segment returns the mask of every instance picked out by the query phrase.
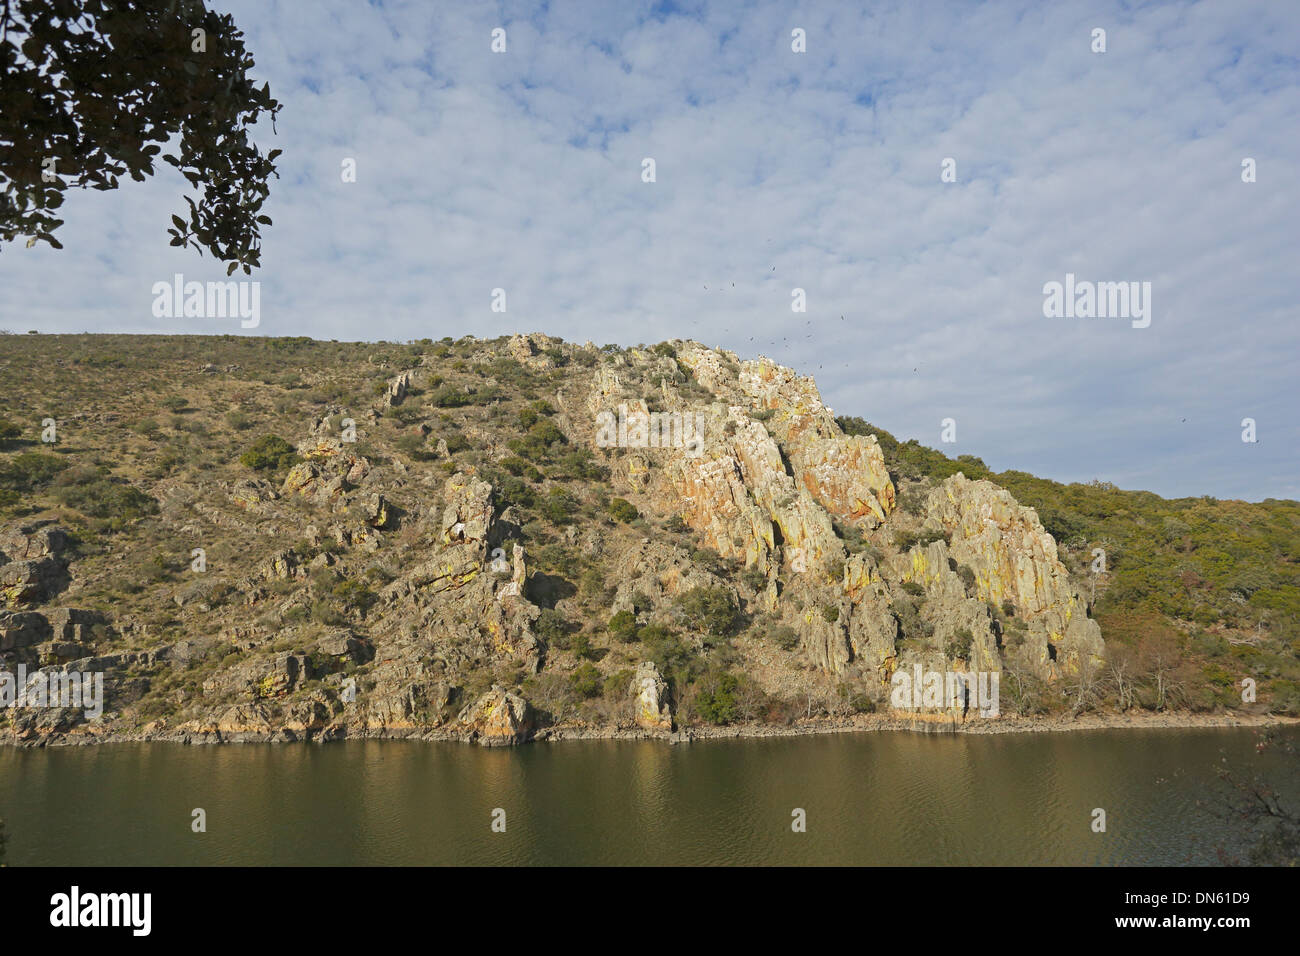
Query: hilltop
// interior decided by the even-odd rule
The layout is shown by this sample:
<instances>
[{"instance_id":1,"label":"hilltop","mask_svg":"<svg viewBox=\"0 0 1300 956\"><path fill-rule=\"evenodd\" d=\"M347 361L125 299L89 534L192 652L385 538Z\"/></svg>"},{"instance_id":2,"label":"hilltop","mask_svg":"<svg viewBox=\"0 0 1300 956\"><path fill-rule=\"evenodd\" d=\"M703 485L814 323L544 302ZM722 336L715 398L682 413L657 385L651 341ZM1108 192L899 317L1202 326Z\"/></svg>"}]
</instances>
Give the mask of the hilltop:
<instances>
[{"instance_id":1,"label":"hilltop","mask_svg":"<svg viewBox=\"0 0 1300 956\"><path fill-rule=\"evenodd\" d=\"M360 736L445 736L496 744L577 734L661 734L719 727L786 728L859 718L961 724L963 706L950 700L900 712L890 704L895 672L1000 672L1001 722L1036 716L1300 714L1300 503L1163 499L1098 483L1066 486L1018 472L992 473L977 457L952 458L825 407L813 379L777 364L681 340L625 349L532 336L371 344L228 336L3 336L0 352L0 670L104 672L104 717L89 722L77 708L0 709L0 738L27 744L115 739L284 740ZM1243 679L1255 681L1257 700L1243 701Z\"/></svg>"}]
</instances>

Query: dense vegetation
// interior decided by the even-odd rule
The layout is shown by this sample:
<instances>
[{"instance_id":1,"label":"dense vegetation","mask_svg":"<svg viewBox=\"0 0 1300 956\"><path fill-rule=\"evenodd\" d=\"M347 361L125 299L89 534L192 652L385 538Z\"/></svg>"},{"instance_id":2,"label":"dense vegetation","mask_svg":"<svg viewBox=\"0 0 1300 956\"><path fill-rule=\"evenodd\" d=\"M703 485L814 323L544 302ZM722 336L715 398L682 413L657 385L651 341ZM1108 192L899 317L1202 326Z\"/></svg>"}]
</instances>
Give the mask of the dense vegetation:
<instances>
[{"instance_id":1,"label":"dense vegetation","mask_svg":"<svg viewBox=\"0 0 1300 956\"><path fill-rule=\"evenodd\" d=\"M1240 703L1234 675L1244 672L1269 685L1277 711L1300 714L1300 502L1272 499L1254 503L1208 497L1168 499L1144 491L1125 491L1105 482L1063 484L1017 471L992 472L977 456L950 458L913 440L904 442L856 417L840 417L837 422L849 434L875 434L896 481L942 480L960 471L972 479L987 479L1009 490L1022 504L1035 508L1045 528L1055 536L1061 557L1071 571L1087 582L1095 603L1093 611L1109 647L1141 657L1163 642L1175 645L1185 665L1183 703ZM1104 571L1093 572L1098 559L1094 549L1104 550Z\"/></svg>"}]
</instances>

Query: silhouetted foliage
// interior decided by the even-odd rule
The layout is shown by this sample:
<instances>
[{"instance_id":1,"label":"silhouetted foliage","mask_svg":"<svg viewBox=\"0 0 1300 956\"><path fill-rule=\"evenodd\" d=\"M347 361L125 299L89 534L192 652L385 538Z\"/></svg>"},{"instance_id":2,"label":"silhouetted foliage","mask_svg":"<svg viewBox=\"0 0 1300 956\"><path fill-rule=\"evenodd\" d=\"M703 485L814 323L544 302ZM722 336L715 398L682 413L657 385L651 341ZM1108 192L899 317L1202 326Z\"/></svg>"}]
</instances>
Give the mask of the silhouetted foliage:
<instances>
[{"instance_id":1,"label":"silhouetted foliage","mask_svg":"<svg viewBox=\"0 0 1300 956\"><path fill-rule=\"evenodd\" d=\"M260 227L272 221L260 212L280 149L264 154L249 140L249 130L264 113L274 119L282 106L270 96L269 85L256 86L248 73L255 64L232 17L208 11L200 0L5 0L0 8L0 216L0 239L28 238L28 247L41 240L61 249L53 234L63 221L54 216L68 187L115 189L124 175L140 182L154 173L154 163L166 143L179 136L177 155L162 154L202 196L198 203L187 195L188 216L172 215L171 245L205 249L228 266L228 274L242 264L246 273L260 265Z\"/></svg>"}]
</instances>

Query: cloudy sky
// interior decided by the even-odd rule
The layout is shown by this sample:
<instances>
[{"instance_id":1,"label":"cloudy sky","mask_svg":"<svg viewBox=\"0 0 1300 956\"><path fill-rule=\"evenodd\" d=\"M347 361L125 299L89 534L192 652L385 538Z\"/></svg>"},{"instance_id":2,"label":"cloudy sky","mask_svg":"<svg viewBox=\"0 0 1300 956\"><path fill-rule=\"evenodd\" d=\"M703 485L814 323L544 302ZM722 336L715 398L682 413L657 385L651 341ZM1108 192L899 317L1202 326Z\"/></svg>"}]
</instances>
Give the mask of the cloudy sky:
<instances>
[{"instance_id":1,"label":"cloudy sky","mask_svg":"<svg viewBox=\"0 0 1300 956\"><path fill-rule=\"evenodd\" d=\"M63 251L13 244L0 251L0 328L54 332L224 332L377 341L541 330L570 340L628 344L690 337L814 373L830 406L934 447L1065 481L1105 480L1166 495L1300 498L1300 5L1293 2L682 3L580 2L541 4L208 0L233 15L283 111L258 142L284 151L265 211L261 327L243 332L237 320L153 318L151 285L178 272L201 282L225 275L211 258L167 246L170 213L183 211L184 180L165 164L148 183L74 194L61 209ZM1045 318L1043 286L1069 273L1081 280L1151 282L1151 325L1140 329L1124 318ZM941 443L942 419L956 420L956 443ZM1246 417L1257 421L1258 443L1240 440ZM806 290L807 313L792 312L792 289ZM956 182L940 181L944 158L956 160ZM491 311L494 288L506 290L506 313ZM1244 158L1255 159L1257 182L1242 182ZM506 53L490 50L496 27L505 28ZM347 158L356 160L357 182L340 181ZM1106 52L1092 52L1094 28L1105 29ZM792 30L806 32L806 53L792 51ZM655 160L656 182L642 182L643 159Z\"/></svg>"}]
</instances>

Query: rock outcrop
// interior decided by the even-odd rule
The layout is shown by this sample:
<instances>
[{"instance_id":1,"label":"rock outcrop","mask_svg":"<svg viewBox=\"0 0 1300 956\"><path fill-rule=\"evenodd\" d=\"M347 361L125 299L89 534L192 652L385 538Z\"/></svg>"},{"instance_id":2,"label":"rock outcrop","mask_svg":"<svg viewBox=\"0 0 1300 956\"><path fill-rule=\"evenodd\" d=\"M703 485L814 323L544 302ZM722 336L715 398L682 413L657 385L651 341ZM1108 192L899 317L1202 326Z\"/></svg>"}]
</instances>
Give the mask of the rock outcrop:
<instances>
[{"instance_id":1,"label":"rock outcrop","mask_svg":"<svg viewBox=\"0 0 1300 956\"><path fill-rule=\"evenodd\" d=\"M642 729L672 731L672 713L667 697L668 688L655 664L647 661L639 664L631 683L630 692L634 699L635 715L634 720Z\"/></svg>"},{"instance_id":2,"label":"rock outcrop","mask_svg":"<svg viewBox=\"0 0 1300 956\"><path fill-rule=\"evenodd\" d=\"M508 691L495 684L490 690L464 710L458 717L458 724L474 741L484 746L506 746L526 742L532 734L534 716L531 707L523 697Z\"/></svg>"},{"instance_id":3,"label":"rock outcrop","mask_svg":"<svg viewBox=\"0 0 1300 956\"><path fill-rule=\"evenodd\" d=\"M959 472L931 492L927 505L927 518L948 533L952 559L974 571L976 598L997 605L1010 600L1018 616L1028 623L1029 634L1025 646L1026 661L1045 674L1076 670L1082 660L1101 659L1105 649L1097 623L1087 617L1085 601L1058 557L1056 543L1040 523L1035 510L1019 505L1009 493L987 481L970 481Z\"/></svg>"}]
</instances>

